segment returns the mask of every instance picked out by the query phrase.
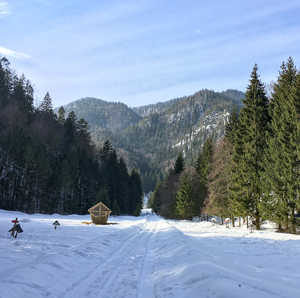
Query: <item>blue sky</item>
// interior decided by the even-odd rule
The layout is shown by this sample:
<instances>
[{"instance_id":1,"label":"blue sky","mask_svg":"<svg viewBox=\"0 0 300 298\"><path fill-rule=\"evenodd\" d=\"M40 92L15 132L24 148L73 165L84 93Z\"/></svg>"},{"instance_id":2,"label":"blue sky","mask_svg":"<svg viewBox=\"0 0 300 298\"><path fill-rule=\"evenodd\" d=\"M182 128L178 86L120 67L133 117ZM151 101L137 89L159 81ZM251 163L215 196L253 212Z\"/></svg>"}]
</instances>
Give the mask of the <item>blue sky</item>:
<instances>
[{"instance_id":1,"label":"blue sky","mask_svg":"<svg viewBox=\"0 0 300 298\"><path fill-rule=\"evenodd\" d=\"M49 90L55 106L62 105L82 97L91 96L110 101L121 101L133 107L191 94L203 88L218 90L233 89L245 90L253 64L258 64L262 80L267 83L276 79L281 62L291 56L295 59L296 64L300 65L300 0L279 1L275 0L228 1L176 0L90 0L86 1L82 0L0 0L0 55L5 55L11 61L12 67L30 79L35 87L37 101Z\"/></svg>"}]
</instances>

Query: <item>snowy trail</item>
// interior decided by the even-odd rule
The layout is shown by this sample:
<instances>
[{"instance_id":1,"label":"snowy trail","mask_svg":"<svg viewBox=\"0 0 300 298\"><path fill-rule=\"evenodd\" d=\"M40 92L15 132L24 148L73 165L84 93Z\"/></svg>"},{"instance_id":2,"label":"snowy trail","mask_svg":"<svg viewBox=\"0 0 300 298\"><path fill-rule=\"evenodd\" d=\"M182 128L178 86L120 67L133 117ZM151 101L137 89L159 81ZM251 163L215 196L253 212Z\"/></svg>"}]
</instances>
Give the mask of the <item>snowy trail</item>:
<instances>
[{"instance_id":1,"label":"snowy trail","mask_svg":"<svg viewBox=\"0 0 300 298\"><path fill-rule=\"evenodd\" d=\"M103 262L98 264L82 278L71 285L59 298L70 297L116 297L114 298L123 297L144 297L143 284L142 279L148 280L145 273L139 274L145 267L149 266L146 261L149 248L149 243L155 232L155 228L152 221L146 221L140 227L140 231L134 231L121 245L118 249Z\"/></svg>"},{"instance_id":2,"label":"snowy trail","mask_svg":"<svg viewBox=\"0 0 300 298\"><path fill-rule=\"evenodd\" d=\"M31 215L0 210L0 298L29 298L33 297L68 298L95 298L192 298L205 297L244 298L300 297L300 236L275 233L270 230L251 233L243 228L228 229L224 227L205 222L200 223L166 220L154 215L135 217L111 217L115 225L102 226L84 225L83 221L89 220L88 216ZM17 216L25 221L21 222L24 232L17 240L9 239L7 232L11 219ZM61 222L61 227L55 231L51 225L55 218Z\"/></svg>"}]
</instances>

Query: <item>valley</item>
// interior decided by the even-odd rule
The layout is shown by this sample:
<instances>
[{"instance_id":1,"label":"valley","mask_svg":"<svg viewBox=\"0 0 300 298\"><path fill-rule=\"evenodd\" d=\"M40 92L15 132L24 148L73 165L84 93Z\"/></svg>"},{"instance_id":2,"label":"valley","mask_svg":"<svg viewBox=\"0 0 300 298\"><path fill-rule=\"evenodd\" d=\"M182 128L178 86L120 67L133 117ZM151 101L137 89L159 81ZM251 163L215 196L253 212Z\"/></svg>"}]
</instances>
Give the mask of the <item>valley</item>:
<instances>
[{"instance_id":1,"label":"valley","mask_svg":"<svg viewBox=\"0 0 300 298\"><path fill-rule=\"evenodd\" d=\"M217 140L224 135L225 126L230 113L234 107L240 110L245 93L235 90L229 90L222 92L216 92L204 89L192 95L145 106L131 108L120 102L108 102L95 98L83 98L64 106L66 113L74 111L78 118L83 118L88 122L92 139L96 144L102 145L108 138L118 152L125 160L130 168L136 168L140 170L145 192L153 191L158 177L162 178L167 171L174 165L175 160L179 153L183 152L187 163L192 163L196 160L201 147L207 138L213 135Z\"/></svg>"}]
</instances>

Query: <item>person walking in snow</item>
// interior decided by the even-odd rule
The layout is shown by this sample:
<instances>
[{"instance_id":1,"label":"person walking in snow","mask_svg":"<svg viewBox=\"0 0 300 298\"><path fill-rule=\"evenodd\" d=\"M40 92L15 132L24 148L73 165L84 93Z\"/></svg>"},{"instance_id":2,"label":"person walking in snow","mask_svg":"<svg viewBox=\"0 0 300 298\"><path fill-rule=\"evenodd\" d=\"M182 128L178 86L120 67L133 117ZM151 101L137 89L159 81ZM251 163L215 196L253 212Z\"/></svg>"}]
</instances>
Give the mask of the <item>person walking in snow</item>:
<instances>
[{"instance_id":1,"label":"person walking in snow","mask_svg":"<svg viewBox=\"0 0 300 298\"><path fill-rule=\"evenodd\" d=\"M17 234L20 233L24 232L23 231L19 223L18 218L14 219L16 220L12 220L13 225L14 224L12 228L8 231L10 232L12 237L15 238L17 238Z\"/></svg>"},{"instance_id":2,"label":"person walking in snow","mask_svg":"<svg viewBox=\"0 0 300 298\"><path fill-rule=\"evenodd\" d=\"M57 226L60 226L60 222L59 224L58 220L55 220L53 224L54 226L55 231L57 228Z\"/></svg>"}]
</instances>

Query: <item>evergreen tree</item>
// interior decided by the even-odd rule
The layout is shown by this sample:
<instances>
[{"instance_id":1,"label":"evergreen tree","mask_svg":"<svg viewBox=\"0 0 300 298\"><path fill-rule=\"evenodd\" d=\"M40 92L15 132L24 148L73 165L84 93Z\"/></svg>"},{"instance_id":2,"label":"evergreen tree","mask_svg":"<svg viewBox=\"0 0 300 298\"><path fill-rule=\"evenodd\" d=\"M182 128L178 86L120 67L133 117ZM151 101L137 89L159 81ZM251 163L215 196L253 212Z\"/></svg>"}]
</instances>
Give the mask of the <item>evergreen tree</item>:
<instances>
[{"instance_id":1,"label":"evergreen tree","mask_svg":"<svg viewBox=\"0 0 300 298\"><path fill-rule=\"evenodd\" d=\"M234 178L234 182L231 189L233 193L233 199L238 200L239 207L243 209L244 213L251 216L254 220L257 229L260 229L261 220L260 207L260 203L263 193L262 177L264 170L263 164L264 150L266 143L266 128L269 121L268 104L268 100L266 96L264 87L259 78L257 71L257 66L255 65L251 74L251 77L244 102L244 106L240 113L239 124L236 141L234 145L234 154L233 158L235 163L233 171Z\"/></svg>"},{"instance_id":2,"label":"evergreen tree","mask_svg":"<svg viewBox=\"0 0 300 298\"><path fill-rule=\"evenodd\" d=\"M184 174L181 178L179 189L177 192L176 197L176 214L177 212L179 218L182 219L192 219L194 211L194 203L192 199L192 186L188 175Z\"/></svg>"},{"instance_id":3,"label":"evergreen tree","mask_svg":"<svg viewBox=\"0 0 300 298\"><path fill-rule=\"evenodd\" d=\"M133 169L130 176L129 185L129 198L131 209L131 214L136 216L140 215L141 211L143 207L143 194L141 181L139 173L134 169Z\"/></svg>"},{"instance_id":4,"label":"evergreen tree","mask_svg":"<svg viewBox=\"0 0 300 298\"><path fill-rule=\"evenodd\" d=\"M49 92L47 92L42 101L39 108L40 110L41 111L49 114L53 114L53 111L52 100L50 96Z\"/></svg>"},{"instance_id":5,"label":"evergreen tree","mask_svg":"<svg viewBox=\"0 0 300 298\"><path fill-rule=\"evenodd\" d=\"M8 104L12 86L11 72L9 66L9 61L5 58L1 58L0 61L0 107L2 107L2 108Z\"/></svg>"},{"instance_id":6,"label":"evergreen tree","mask_svg":"<svg viewBox=\"0 0 300 298\"><path fill-rule=\"evenodd\" d=\"M207 185L208 181L208 176L210 172L211 168L212 159L213 153L213 138L209 137L205 142L203 146L202 150L201 150L196 163L196 170L200 177L200 182L205 185Z\"/></svg>"},{"instance_id":7,"label":"evergreen tree","mask_svg":"<svg viewBox=\"0 0 300 298\"><path fill-rule=\"evenodd\" d=\"M150 208L152 208L152 211L156 213L156 214L160 214L160 211L162 200L160 192L161 186L161 182L158 182L155 188L155 189L152 194L149 201L150 201Z\"/></svg>"},{"instance_id":8,"label":"evergreen tree","mask_svg":"<svg viewBox=\"0 0 300 298\"><path fill-rule=\"evenodd\" d=\"M62 124L64 124L65 120L66 120L65 117L65 110L63 106L61 106L58 111L58 122Z\"/></svg>"},{"instance_id":9,"label":"evergreen tree","mask_svg":"<svg viewBox=\"0 0 300 298\"><path fill-rule=\"evenodd\" d=\"M234 144L236 135L235 133L238 128L239 123L238 118L239 120L239 113L236 107L232 110L229 119L225 127L225 136L228 141L232 144Z\"/></svg>"},{"instance_id":10,"label":"evergreen tree","mask_svg":"<svg viewBox=\"0 0 300 298\"><path fill-rule=\"evenodd\" d=\"M182 152L180 152L177 158L175 163L174 170L176 174L180 174L184 169L185 165L184 164L184 160Z\"/></svg>"},{"instance_id":11,"label":"evergreen tree","mask_svg":"<svg viewBox=\"0 0 300 298\"><path fill-rule=\"evenodd\" d=\"M294 215L297 205L299 206L299 188L300 178L298 168L299 154L300 150L299 133L299 110L300 94L299 73L297 81L297 71L293 61L290 57L287 62L282 64L278 79L274 86L270 107L270 113L272 117L269 127L269 132L267 140L267 145L265 157L266 178L265 191L265 195L268 199L264 207L264 211L269 218L273 219L281 226L284 221L287 230L290 228L290 232L296 233L295 219Z\"/></svg>"},{"instance_id":12,"label":"evergreen tree","mask_svg":"<svg viewBox=\"0 0 300 298\"><path fill-rule=\"evenodd\" d=\"M70 112L66 120L63 108L60 109L58 120L54 115L50 96L48 92L38 110L33 105L33 89L29 81L23 76L19 77L13 74L6 59L0 59L0 66L0 203L0 208L30 212L65 213L74 213L85 214L90 207L99 200L104 202L113 210L115 214L128 213L129 206L133 208L132 214L138 215L141 208L142 190L141 183L134 174L130 182L125 161L119 158L109 142L104 145L105 159L98 155L91 141L87 122L83 119L78 120L74 112ZM133 189L132 206L128 196L129 188Z\"/></svg>"}]
</instances>

